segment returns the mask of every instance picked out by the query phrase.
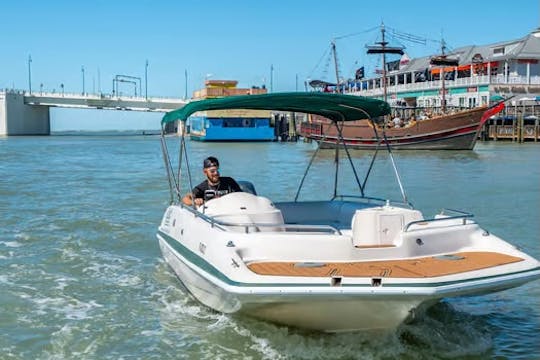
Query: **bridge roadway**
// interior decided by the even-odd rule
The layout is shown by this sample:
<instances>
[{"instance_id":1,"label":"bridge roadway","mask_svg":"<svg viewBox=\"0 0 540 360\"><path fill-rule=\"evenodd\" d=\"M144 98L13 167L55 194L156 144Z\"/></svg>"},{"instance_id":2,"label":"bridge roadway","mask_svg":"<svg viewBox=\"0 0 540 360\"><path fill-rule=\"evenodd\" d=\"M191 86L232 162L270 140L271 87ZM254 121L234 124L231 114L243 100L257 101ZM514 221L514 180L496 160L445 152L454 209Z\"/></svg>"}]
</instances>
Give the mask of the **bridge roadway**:
<instances>
[{"instance_id":1,"label":"bridge roadway","mask_svg":"<svg viewBox=\"0 0 540 360\"><path fill-rule=\"evenodd\" d=\"M126 110L167 112L182 107L186 102L185 100L173 98L155 98L119 96L114 96L103 94L76 94L68 93L64 94L58 93L32 93L24 92L24 104L35 106L64 107L77 108Z\"/></svg>"},{"instance_id":2,"label":"bridge roadway","mask_svg":"<svg viewBox=\"0 0 540 360\"><path fill-rule=\"evenodd\" d=\"M95 109L128 110L150 112L165 112L182 107L188 101L177 98L114 96L103 94L75 94L71 93L29 92L17 90L0 90L0 135L50 135L50 120L49 107L55 107Z\"/></svg>"}]
</instances>

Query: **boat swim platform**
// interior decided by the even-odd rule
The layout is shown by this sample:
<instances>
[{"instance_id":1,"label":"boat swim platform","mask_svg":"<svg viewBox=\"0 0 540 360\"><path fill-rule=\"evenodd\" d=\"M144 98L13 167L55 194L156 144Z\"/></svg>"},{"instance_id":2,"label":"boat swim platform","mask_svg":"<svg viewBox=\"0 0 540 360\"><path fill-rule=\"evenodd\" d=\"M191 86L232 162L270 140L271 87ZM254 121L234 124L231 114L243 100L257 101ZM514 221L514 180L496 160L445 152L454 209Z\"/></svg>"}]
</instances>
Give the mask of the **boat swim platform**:
<instances>
[{"instance_id":1,"label":"boat swim platform","mask_svg":"<svg viewBox=\"0 0 540 360\"><path fill-rule=\"evenodd\" d=\"M312 277L370 277L393 278L426 278L443 276L484 269L523 261L523 258L508 255L494 252L459 252L450 254L408 259L346 262L255 262L247 264L248 268L258 275Z\"/></svg>"}]
</instances>

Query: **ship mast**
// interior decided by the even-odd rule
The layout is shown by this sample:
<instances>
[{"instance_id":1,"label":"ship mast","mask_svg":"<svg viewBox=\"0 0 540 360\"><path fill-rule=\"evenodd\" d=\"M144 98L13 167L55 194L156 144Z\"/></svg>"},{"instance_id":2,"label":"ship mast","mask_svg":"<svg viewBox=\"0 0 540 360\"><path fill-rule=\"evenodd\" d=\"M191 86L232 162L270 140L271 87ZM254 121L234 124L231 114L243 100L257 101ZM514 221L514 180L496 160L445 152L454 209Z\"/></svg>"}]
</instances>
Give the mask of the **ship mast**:
<instances>
[{"instance_id":1,"label":"ship mast","mask_svg":"<svg viewBox=\"0 0 540 360\"><path fill-rule=\"evenodd\" d=\"M444 39L441 39L441 55L431 58L430 63L431 65L440 66L441 90L442 94L441 103L441 109L444 114L446 111L446 100L445 77L445 66L457 66L459 62L457 59L453 59L447 58L447 55L445 54L446 46Z\"/></svg>"},{"instance_id":2,"label":"ship mast","mask_svg":"<svg viewBox=\"0 0 540 360\"><path fill-rule=\"evenodd\" d=\"M385 39L385 27L383 22L381 25L381 41L375 43L376 45L367 46L367 54L381 54L382 56L383 67L382 72L383 99L386 103L387 100L387 82L386 75L387 71L386 66L386 54L395 54L404 55L403 47L394 47L388 46L389 43Z\"/></svg>"},{"instance_id":3,"label":"ship mast","mask_svg":"<svg viewBox=\"0 0 540 360\"><path fill-rule=\"evenodd\" d=\"M336 46L335 41L333 41L331 42L331 46L334 62L335 71L336 79L336 92L339 92L341 91L338 91L340 82L339 77L339 71L337 57Z\"/></svg>"}]
</instances>

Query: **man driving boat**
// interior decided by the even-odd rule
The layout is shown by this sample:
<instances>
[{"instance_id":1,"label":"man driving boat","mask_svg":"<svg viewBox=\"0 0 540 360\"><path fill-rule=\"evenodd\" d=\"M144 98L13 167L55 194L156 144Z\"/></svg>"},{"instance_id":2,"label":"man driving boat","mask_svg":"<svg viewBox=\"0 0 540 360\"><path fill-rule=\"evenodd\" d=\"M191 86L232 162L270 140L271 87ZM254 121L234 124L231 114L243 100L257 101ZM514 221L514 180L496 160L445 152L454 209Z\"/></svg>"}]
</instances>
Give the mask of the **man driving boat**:
<instances>
[{"instance_id":1,"label":"man driving boat","mask_svg":"<svg viewBox=\"0 0 540 360\"><path fill-rule=\"evenodd\" d=\"M191 206L195 201L195 205L200 206L206 201L234 192L240 192L242 191L239 185L233 178L220 176L219 169L219 162L216 157L210 156L203 161L203 172L207 178L205 180L193 188L191 192L185 195L182 200L184 204Z\"/></svg>"}]
</instances>

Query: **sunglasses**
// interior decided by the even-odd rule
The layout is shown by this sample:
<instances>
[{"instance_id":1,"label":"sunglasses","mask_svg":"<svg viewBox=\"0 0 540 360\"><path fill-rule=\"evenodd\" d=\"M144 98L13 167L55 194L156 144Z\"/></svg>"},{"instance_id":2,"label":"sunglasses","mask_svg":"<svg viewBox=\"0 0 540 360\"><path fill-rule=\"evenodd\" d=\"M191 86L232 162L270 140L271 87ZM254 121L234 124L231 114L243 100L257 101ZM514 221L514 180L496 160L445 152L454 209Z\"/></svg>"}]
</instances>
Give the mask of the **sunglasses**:
<instances>
[{"instance_id":1,"label":"sunglasses","mask_svg":"<svg viewBox=\"0 0 540 360\"><path fill-rule=\"evenodd\" d=\"M207 169L208 172L212 174L219 173L219 168L216 168L212 169Z\"/></svg>"}]
</instances>

